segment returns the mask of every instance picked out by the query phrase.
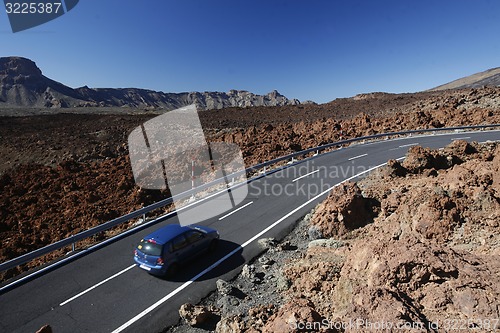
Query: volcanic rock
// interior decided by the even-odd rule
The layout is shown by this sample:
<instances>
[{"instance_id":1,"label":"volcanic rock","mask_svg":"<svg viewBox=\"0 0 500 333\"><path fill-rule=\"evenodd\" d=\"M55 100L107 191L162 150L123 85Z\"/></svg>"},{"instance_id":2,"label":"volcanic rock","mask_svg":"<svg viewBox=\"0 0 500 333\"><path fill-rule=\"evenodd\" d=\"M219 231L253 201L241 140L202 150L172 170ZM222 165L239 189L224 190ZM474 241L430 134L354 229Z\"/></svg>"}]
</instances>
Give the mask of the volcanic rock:
<instances>
[{"instance_id":1,"label":"volcanic rock","mask_svg":"<svg viewBox=\"0 0 500 333\"><path fill-rule=\"evenodd\" d=\"M324 238L335 237L340 237L355 229L359 228L373 221L375 204L372 200L367 199L362 196L361 191L355 183L348 182L334 188L330 193L325 203L319 206L315 212L312 218L311 224L319 229Z\"/></svg>"},{"instance_id":2,"label":"volcanic rock","mask_svg":"<svg viewBox=\"0 0 500 333\"><path fill-rule=\"evenodd\" d=\"M282 306L277 313L269 318L267 323L262 329L263 333L301 332L305 330L300 327L306 327L306 325L316 325L321 322L323 318L321 316L314 308L314 304L306 299L297 299Z\"/></svg>"},{"instance_id":3,"label":"volcanic rock","mask_svg":"<svg viewBox=\"0 0 500 333\"><path fill-rule=\"evenodd\" d=\"M221 279L218 279L216 282L217 289L221 295L226 296L224 295L229 295L233 292L233 288L230 283L227 282Z\"/></svg>"},{"instance_id":4,"label":"volcanic rock","mask_svg":"<svg viewBox=\"0 0 500 333\"><path fill-rule=\"evenodd\" d=\"M205 325L214 320L215 317L217 317L216 310L212 308L209 308L201 306L196 306L189 303L185 303L180 307L179 312L180 317L188 324L193 327L197 327Z\"/></svg>"},{"instance_id":5,"label":"volcanic rock","mask_svg":"<svg viewBox=\"0 0 500 333\"><path fill-rule=\"evenodd\" d=\"M217 333L237 333L244 332L243 327L244 327L242 322L241 321L237 316L233 316L229 317L224 317L217 323L215 331Z\"/></svg>"}]
</instances>

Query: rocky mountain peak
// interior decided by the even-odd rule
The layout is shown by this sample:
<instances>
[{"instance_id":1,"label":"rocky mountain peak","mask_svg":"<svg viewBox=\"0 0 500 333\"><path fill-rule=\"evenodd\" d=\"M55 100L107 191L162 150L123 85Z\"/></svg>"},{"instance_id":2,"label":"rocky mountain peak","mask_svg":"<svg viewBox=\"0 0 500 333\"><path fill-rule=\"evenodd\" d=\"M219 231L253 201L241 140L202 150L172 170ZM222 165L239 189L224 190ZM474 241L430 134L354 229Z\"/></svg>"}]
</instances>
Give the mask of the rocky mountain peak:
<instances>
[{"instance_id":1,"label":"rocky mountain peak","mask_svg":"<svg viewBox=\"0 0 500 333\"><path fill-rule=\"evenodd\" d=\"M269 93L268 94L269 97L274 98L280 97L284 97L284 96L280 94L277 90L274 90Z\"/></svg>"},{"instance_id":2,"label":"rocky mountain peak","mask_svg":"<svg viewBox=\"0 0 500 333\"><path fill-rule=\"evenodd\" d=\"M36 63L26 58L20 57L0 57L0 76L20 76L18 75L27 76L42 76L42 71L37 67Z\"/></svg>"}]
</instances>

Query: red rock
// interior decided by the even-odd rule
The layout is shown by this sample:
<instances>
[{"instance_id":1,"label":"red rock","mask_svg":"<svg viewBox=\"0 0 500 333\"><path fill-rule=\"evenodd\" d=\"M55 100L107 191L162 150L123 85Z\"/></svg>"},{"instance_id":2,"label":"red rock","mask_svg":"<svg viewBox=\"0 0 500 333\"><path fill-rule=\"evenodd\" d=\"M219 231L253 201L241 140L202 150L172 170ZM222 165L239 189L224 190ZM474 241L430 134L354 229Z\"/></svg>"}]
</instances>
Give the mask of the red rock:
<instances>
[{"instance_id":1,"label":"red rock","mask_svg":"<svg viewBox=\"0 0 500 333\"><path fill-rule=\"evenodd\" d=\"M374 202L363 197L358 186L351 182L347 182L333 189L324 203L319 206L312 217L311 224L319 228L323 236L327 238L332 237L340 237L355 229L359 228L373 221L374 214Z\"/></svg>"},{"instance_id":2,"label":"red rock","mask_svg":"<svg viewBox=\"0 0 500 333\"><path fill-rule=\"evenodd\" d=\"M310 325L321 325L322 318L314 308L314 305L310 301L303 299L297 299L282 306L275 315L271 316L266 324L262 329L262 333L274 333L297 332L304 331L304 329L299 329L303 326Z\"/></svg>"}]
</instances>

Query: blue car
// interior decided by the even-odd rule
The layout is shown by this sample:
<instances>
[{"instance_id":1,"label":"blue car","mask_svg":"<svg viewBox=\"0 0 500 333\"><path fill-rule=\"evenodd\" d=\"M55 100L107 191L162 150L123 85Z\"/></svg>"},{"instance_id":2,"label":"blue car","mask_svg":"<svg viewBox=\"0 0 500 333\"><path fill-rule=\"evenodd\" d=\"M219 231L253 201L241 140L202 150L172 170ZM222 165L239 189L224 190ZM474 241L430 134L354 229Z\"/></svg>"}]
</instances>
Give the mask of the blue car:
<instances>
[{"instance_id":1,"label":"blue car","mask_svg":"<svg viewBox=\"0 0 500 333\"><path fill-rule=\"evenodd\" d=\"M172 224L161 228L145 237L138 243L134 252L134 259L137 265L151 274L161 276L170 276L174 274L183 263L207 251L214 251L217 245L219 234L216 230L208 227L200 226L181 226L177 224Z\"/></svg>"}]
</instances>

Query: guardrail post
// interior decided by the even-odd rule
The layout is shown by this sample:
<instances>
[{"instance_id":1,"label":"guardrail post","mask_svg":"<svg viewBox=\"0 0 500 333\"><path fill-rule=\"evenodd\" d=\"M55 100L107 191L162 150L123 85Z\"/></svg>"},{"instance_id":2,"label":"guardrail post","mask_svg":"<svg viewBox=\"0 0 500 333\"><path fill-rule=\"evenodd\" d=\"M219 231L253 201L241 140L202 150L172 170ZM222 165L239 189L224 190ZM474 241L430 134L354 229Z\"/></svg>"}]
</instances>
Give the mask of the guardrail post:
<instances>
[{"instance_id":1,"label":"guardrail post","mask_svg":"<svg viewBox=\"0 0 500 333\"><path fill-rule=\"evenodd\" d=\"M76 246L74 240L72 243L72 252L76 252L75 251ZM73 234L71 237L73 238Z\"/></svg>"}]
</instances>

